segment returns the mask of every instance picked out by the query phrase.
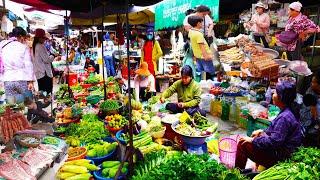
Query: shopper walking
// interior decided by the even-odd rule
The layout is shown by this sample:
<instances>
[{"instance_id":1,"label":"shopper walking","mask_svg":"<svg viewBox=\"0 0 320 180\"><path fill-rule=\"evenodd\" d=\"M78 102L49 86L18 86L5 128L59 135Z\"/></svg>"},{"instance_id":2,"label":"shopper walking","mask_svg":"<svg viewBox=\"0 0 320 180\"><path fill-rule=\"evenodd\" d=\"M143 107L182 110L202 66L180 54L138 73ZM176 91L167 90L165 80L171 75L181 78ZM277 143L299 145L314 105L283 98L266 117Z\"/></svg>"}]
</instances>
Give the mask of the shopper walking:
<instances>
[{"instance_id":1,"label":"shopper walking","mask_svg":"<svg viewBox=\"0 0 320 180\"><path fill-rule=\"evenodd\" d=\"M15 27L12 32L12 36L9 40L5 40L1 41L0 45L0 49L1 53L0 55L3 63L3 69L0 76L4 83L5 92L7 100L13 98L22 102L25 100L20 98L22 97L24 98L32 93L29 91L33 89L33 83L35 79L34 74L33 66L29 47L25 43L25 38L27 34L25 30L20 27Z\"/></svg>"},{"instance_id":2,"label":"shopper walking","mask_svg":"<svg viewBox=\"0 0 320 180\"><path fill-rule=\"evenodd\" d=\"M110 36L107 32L104 37L104 44L103 42L104 48L104 58L105 66L107 70L107 75L110 76L114 76L116 75L115 68L115 63L112 55L114 51L114 44L112 40L111 41Z\"/></svg>"},{"instance_id":3,"label":"shopper walking","mask_svg":"<svg viewBox=\"0 0 320 180\"><path fill-rule=\"evenodd\" d=\"M34 68L36 79L37 77L39 91L45 91L48 93L52 93L53 85L53 81L52 79L53 77L51 65L55 58L53 55L50 55L45 46L44 43L47 39L45 31L42 29L36 29L33 44L33 48L32 50L34 58ZM60 55L59 57L56 58L60 58Z\"/></svg>"},{"instance_id":4,"label":"shopper walking","mask_svg":"<svg viewBox=\"0 0 320 180\"><path fill-rule=\"evenodd\" d=\"M256 5L256 13L254 14L249 22L244 24L245 28L247 28L251 30L253 34L254 39L257 43L261 43L262 40L264 47L268 48L269 47L268 43L266 39L266 35L268 34L270 25L270 18L268 14L266 12L267 8L266 7L263 3L259 2Z\"/></svg>"}]
</instances>

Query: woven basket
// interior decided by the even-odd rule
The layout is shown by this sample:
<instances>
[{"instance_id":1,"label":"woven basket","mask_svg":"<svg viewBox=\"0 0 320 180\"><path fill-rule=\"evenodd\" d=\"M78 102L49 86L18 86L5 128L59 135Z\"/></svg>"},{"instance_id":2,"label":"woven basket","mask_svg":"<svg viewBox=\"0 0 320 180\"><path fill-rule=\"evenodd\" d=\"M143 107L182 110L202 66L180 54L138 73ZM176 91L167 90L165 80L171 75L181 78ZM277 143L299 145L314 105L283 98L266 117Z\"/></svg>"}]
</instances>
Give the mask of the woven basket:
<instances>
[{"instance_id":1,"label":"woven basket","mask_svg":"<svg viewBox=\"0 0 320 180\"><path fill-rule=\"evenodd\" d=\"M26 134L21 134L23 135L18 135L16 138L17 141L20 145L24 147L28 147L31 148L29 147L35 148L39 146L40 144L41 139L38 137L34 135ZM27 137L31 137L34 138L38 140L38 143L32 144L26 143L21 140Z\"/></svg>"}]
</instances>

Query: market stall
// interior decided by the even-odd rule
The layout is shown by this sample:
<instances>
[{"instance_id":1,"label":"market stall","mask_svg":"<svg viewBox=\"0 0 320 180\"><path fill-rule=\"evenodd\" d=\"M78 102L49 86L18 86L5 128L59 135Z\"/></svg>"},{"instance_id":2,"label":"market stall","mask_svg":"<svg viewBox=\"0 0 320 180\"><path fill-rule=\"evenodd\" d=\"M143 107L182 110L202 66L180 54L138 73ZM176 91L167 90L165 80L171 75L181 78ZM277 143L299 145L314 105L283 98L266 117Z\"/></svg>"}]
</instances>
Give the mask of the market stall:
<instances>
[{"instance_id":1,"label":"market stall","mask_svg":"<svg viewBox=\"0 0 320 180\"><path fill-rule=\"evenodd\" d=\"M186 111L174 114L167 110L166 106L175 100L165 99L160 95L154 95L146 102L140 102L132 97L131 93L123 91L123 79L111 77L102 77L89 68L87 72L83 72L82 66L69 65L62 61L54 63L54 68L62 70L68 69L67 84L61 84L53 97L55 107L52 114L55 121L52 133L40 130L31 130L33 125L29 123L23 114L24 107L16 105L12 106L0 106L0 126L3 142L7 147L0 155L0 177L7 179L65 179L69 180L80 179L97 179L101 180L118 179L229 179L244 179L253 178L257 173L247 174L243 171L235 168L235 162L238 142L244 134L225 135L218 131L220 124L210 116L205 117L199 111L191 115ZM225 72L224 76L207 81L200 81L199 85L202 92L199 108L224 121L236 124L246 130L246 135L251 136L254 131L260 129L267 129L281 111L279 107L271 104L275 84L282 81L297 82L295 74L310 75L311 71L306 64L300 61L290 62L278 58L280 53L271 49L266 49L254 42L248 36L243 35L227 40L218 40L219 57ZM317 179L319 168L319 149L300 147L287 162L281 162L255 176L254 179ZM173 54L163 58L162 73L156 76L157 80L162 80L168 83L162 86L162 90L168 89L169 81L181 79L180 72L181 54ZM118 55L127 61L127 77L129 86L138 63L139 53L133 55L128 45L127 53ZM77 1L67 1L66 7L80 11L90 11L79 7ZM127 34L129 36L129 5L126 10ZM58 7L62 7L61 3L47 0ZM90 1L90 7L95 9L98 5ZM102 11L106 7L103 2ZM15 112L11 109L20 110ZM83 3L88 5L89 1Z\"/></svg>"}]
</instances>

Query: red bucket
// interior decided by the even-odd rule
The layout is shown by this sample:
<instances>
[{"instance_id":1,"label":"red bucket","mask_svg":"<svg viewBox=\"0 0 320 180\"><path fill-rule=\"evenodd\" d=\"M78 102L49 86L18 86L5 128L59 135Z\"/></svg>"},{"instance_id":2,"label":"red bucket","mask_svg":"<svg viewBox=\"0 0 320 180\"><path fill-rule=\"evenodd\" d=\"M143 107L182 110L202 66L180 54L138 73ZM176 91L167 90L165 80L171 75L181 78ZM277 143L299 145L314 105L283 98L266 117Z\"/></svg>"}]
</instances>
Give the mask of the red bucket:
<instances>
[{"instance_id":1,"label":"red bucket","mask_svg":"<svg viewBox=\"0 0 320 180\"><path fill-rule=\"evenodd\" d=\"M74 86L78 84L78 75L75 73L70 73L68 78L68 82L70 86Z\"/></svg>"}]
</instances>

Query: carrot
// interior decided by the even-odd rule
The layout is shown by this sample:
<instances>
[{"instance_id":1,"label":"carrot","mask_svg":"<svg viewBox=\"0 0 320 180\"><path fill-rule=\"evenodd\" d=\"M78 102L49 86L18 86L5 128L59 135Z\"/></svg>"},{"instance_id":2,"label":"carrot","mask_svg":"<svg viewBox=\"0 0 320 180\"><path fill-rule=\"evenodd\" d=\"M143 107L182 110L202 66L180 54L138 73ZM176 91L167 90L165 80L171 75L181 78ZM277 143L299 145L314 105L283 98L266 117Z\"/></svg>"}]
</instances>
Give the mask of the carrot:
<instances>
[{"instance_id":1,"label":"carrot","mask_svg":"<svg viewBox=\"0 0 320 180\"><path fill-rule=\"evenodd\" d=\"M11 122L14 135L17 131L19 131L18 127L17 129L16 121L14 120Z\"/></svg>"},{"instance_id":2,"label":"carrot","mask_svg":"<svg viewBox=\"0 0 320 180\"><path fill-rule=\"evenodd\" d=\"M5 119L3 122L3 131L4 141L6 144L9 140L9 136L7 122Z\"/></svg>"},{"instance_id":3,"label":"carrot","mask_svg":"<svg viewBox=\"0 0 320 180\"><path fill-rule=\"evenodd\" d=\"M7 124L9 134L9 138L10 140L13 136L13 131L12 126L10 121L8 121Z\"/></svg>"}]
</instances>

